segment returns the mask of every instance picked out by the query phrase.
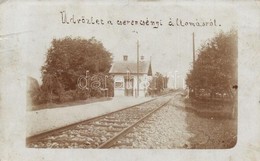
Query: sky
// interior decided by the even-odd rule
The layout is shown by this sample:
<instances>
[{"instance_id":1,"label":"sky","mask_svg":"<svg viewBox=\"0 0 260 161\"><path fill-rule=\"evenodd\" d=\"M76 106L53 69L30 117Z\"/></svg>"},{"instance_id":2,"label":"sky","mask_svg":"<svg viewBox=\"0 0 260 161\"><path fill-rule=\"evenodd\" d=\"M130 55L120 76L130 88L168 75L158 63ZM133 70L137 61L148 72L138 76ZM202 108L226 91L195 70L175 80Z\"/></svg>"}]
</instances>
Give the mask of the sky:
<instances>
[{"instance_id":1,"label":"sky","mask_svg":"<svg viewBox=\"0 0 260 161\"><path fill-rule=\"evenodd\" d=\"M8 26L14 28L19 32L27 32L19 39L25 44L21 47L24 52L25 65L27 70L27 75L35 78L41 82L41 75L40 70L45 61L48 48L50 48L53 38L63 38L67 36L75 37L79 37L87 39L93 37L102 42L105 48L113 54L113 61L121 61L124 55L128 55L129 60L136 60L137 47L136 42L139 41L140 46L139 53L145 57L145 61L151 59L153 72L159 72L165 75L170 75L176 71L183 76L190 70L192 62L192 33L195 32L195 47L196 52L204 42L222 30L227 31L236 26L236 13L231 7L219 5L211 6L208 5L202 6L182 4L171 5L173 4L148 3L121 5L94 5L90 3L73 4L47 3L33 3L20 7L18 11L13 15L19 17L16 21L17 26ZM61 11L66 11L67 20L73 16L75 18L83 16L88 19L103 19L104 21L111 20L114 25L106 25L73 24L63 24ZM195 22L206 22L216 20L218 26L204 27L200 27L188 26L184 27L176 26L169 26L168 23L170 19L175 23L177 18L182 21ZM130 25L121 26L116 24L117 20L147 20L152 21L159 21L163 24L157 28L153 28L152 26Z\"/></svg>"}]
</instances>

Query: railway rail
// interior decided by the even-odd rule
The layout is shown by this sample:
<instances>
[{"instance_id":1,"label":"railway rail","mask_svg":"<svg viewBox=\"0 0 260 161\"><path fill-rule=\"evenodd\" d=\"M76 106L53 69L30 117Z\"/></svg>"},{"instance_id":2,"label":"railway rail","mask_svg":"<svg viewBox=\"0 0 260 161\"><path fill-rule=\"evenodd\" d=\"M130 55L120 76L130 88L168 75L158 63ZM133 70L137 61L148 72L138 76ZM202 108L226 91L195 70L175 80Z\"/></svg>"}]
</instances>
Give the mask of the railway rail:
<instances>
[{"instance_id":1,"label":"railway rail","mask_svg":"<svg viewBox=\"0 0 260 161\"><path fill-rule=\"evenodd\" d=\"M139 124L145 121L150 116L163 107L168 104L172 98L173 94L162 96L147 102L141 104L117 111L107 114L91 119L77 123L64 127L27 138L27 147L32 148L109 148L119 146L123 144L120 140L125 137L129 133ZM130 144L127 141L125 144Z\"/></svg>"}]
</instances>

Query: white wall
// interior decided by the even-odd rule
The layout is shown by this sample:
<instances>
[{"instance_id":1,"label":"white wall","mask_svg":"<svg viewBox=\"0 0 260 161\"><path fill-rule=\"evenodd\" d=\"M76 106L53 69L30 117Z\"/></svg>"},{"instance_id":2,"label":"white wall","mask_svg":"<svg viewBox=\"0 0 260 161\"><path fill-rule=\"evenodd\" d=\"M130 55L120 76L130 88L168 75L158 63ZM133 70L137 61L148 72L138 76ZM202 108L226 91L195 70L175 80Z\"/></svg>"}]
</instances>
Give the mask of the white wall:
<instances>
[{"instance_id":1,"label":"white wall","mask_svg":"<svg viewBox=\"0 0 260 161\"><path fill-rule=\"evenodd\" d=\"M122 75L115 75L114 78L114 94L115 98L117 96L124 96L125 84L124 80L124 76ZM115 88L115 82L118 82L116 81L120 82L124 83L123 84L122 88Z\"/></svg>"},{"instance_id":2,"label":"white wall","mask_svg":"<svg viewBox=\"0 0 260 161\"><path fill-rule=\"evenodd\" d=\"M115 75L114 78L115 82L116 82L120 81L124 83L123 84L122 88L115 88L115 83L114 86L114 94L115 98L117 96L123 96L125 95L124 90L125 92L125 88L124 75ZM146 92L147 92L147 90L145 86L147 86L143 83L142 79L143 81L147 75L148 74L143 74L138 76L141 81L139 85L139 95L140 97L144 97ZM133 85L133 92L134 96L136 95L137 85L137 77L136 75L132 75L134 80Z\"/></svg>"}]
</instances>

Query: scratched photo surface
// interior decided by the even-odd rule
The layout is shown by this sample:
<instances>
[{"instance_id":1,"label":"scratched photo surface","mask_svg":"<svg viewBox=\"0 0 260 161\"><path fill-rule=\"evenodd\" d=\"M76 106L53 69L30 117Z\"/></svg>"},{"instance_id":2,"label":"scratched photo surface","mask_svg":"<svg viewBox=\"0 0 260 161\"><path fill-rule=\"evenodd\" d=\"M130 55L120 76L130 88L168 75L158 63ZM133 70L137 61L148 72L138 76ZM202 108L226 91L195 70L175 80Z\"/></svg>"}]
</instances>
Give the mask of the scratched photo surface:
<instances>
[{"instance_id":1,"label":"scratched photo surface","mask_svg":"<svg viewBox=\"0 0 260 161\"><path fill-rule=\"evenodd\" d=\"M27 35L28 45L27 73L26 148L82 148L159 149L225 149L234 147L237 141L237 68L238 42L237 35L236 12L222 6L214 8L214 12L209 8L205 6L206 14L197 14L198 8L187 9L176 6L132 6L94 7L90 5L81 6L77 5L64 6L53 3L55 5L33 5L28 13L28 19L31 25ZM228 20L223 18L229 14Z\"/></svg>"},{"instance_id":2,"label":"scratched photo surface","mask_svg":"<svg viewBox=\"0 0 260 161\"><path fill-rule=\"evenodd\" d=\"M207 160L259 160L259 141L260 129L258 125L260 116L259 55L260 15L259 2L190 2L171 2L166 0L148 1L94 1L88 0L75 2L41 1L0 1L0 150L0 161L18 160L35 161L63 160L67 161L84 160L154 160L192 160L196 161Z\"/></svg>"}]
</instances>

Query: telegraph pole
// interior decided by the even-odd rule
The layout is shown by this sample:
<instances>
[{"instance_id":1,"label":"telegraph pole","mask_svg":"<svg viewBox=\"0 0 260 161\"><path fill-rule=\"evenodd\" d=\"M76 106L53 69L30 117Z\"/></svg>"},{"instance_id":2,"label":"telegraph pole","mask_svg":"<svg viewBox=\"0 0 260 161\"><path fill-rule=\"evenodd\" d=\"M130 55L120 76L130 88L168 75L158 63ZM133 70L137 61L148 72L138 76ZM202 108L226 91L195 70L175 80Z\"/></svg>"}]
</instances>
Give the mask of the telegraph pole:
<instances>
[{"instance_id":1,"label":"telegraph pole","mask_svg":"<svg viewBox=\"0 0 260 161\"><path fill-rule=\"evenodd\" d=\"M139 95L139 41L137 37L137 78L136 83L137 81L137 86L136 97L140 96ZM138 36L138 32L136 31L131 31L137 34Z\"/></svg>"},{"instance_id":2,"label":"telegraph pole","mask_svg":"<svg viewBox=\"0 0 260 161\"><path fill-rule=\"evenodd\" d=\"M194 38L195 40L194 36L195 38L194 31L192 35L193 39L193 70L195 66L195 41ZM192 91L192 95L195 96L196 94L196 90L195 92L196 88L195 87L191 87ZM190 96L190 91L189 94Z\"/></svg>"},{"instance_id":3,"label":"telegraph pole","mask_svg":"<svg viewBox=\"0 0 260 161\"><path fill-rule=\"evenodd\" d=\"M139 40L137 40L137 91L136 96L139 97Z\"/></svg>"},{"instance_id":4,"label":"telegraph pole","mask_svg":"<svg viewBox=\"0 0 260 161\"><path fill-rule=\"evenodd\" d=\"M195 43L194 36L195 38L194 31L192 35L193 39L193 66L194 68L195 60Z\"/></svg>"}]
</instances>

